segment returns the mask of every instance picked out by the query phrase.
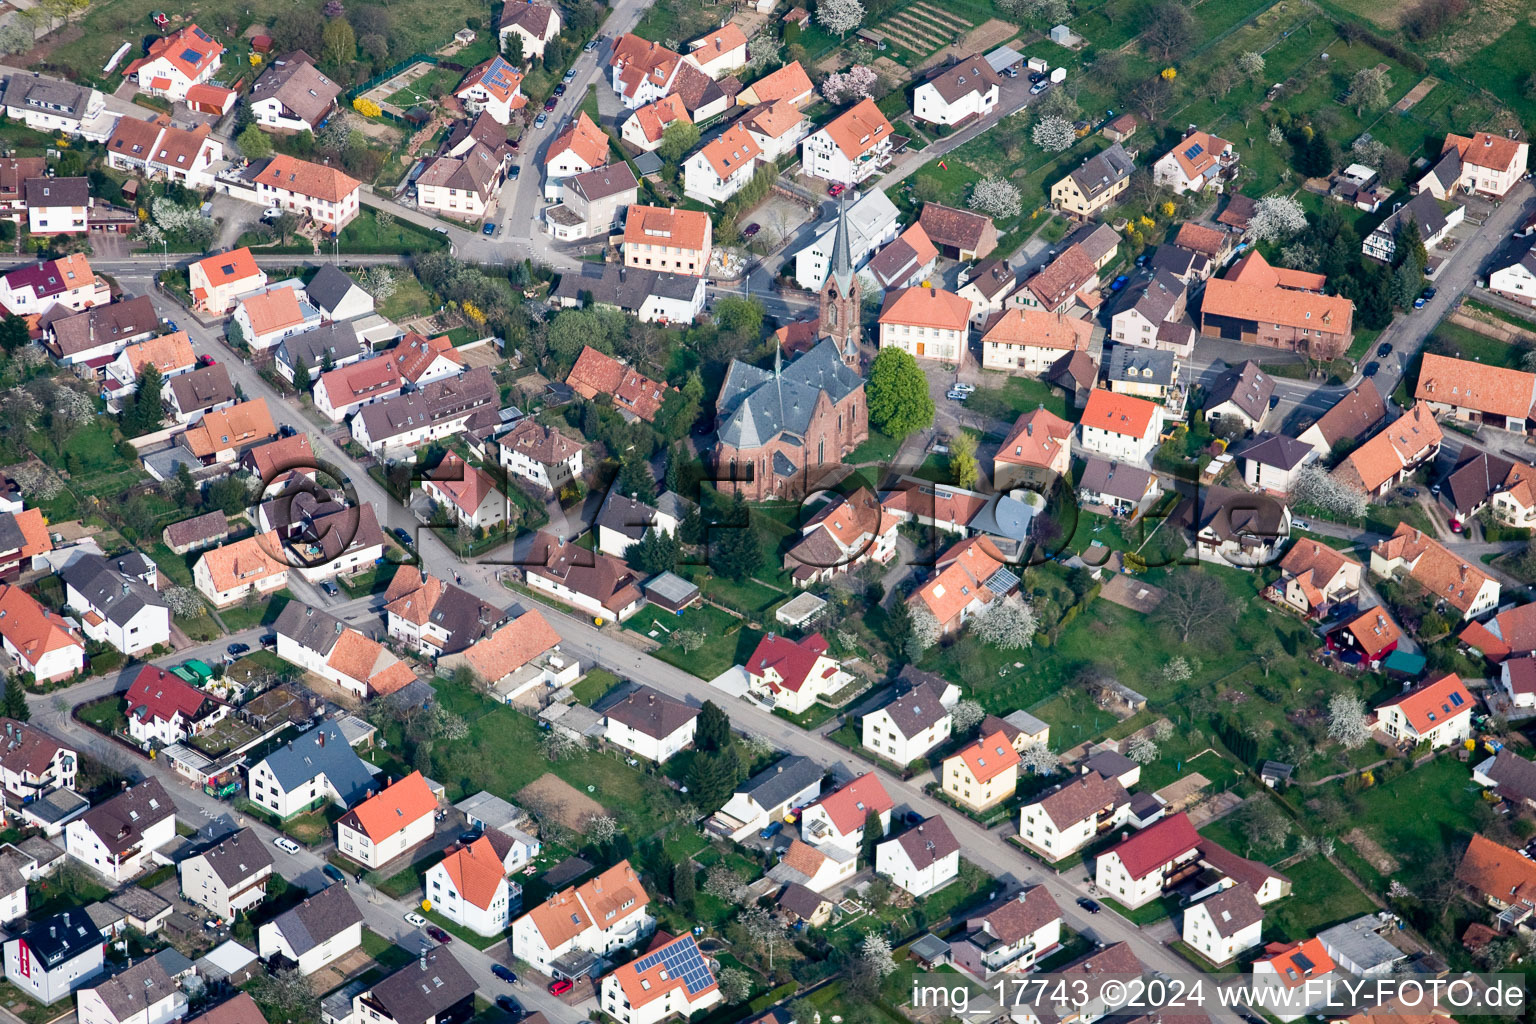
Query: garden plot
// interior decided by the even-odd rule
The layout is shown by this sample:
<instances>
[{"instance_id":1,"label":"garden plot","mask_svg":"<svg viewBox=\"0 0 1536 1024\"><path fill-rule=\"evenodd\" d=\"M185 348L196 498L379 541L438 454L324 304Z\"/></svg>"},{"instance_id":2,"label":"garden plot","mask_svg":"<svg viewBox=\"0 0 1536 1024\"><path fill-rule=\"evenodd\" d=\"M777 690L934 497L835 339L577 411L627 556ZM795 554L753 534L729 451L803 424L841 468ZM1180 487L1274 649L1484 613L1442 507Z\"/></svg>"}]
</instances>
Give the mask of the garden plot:
<instances>
[{"instance_id":1,"label":"garden plot","mask_svg":"<svg viewBox=\"0 0 1536 1024\"><path fill-rule=\"evenodd\" d=\"M875 36L886 39L919 56L924 57L951 44L958 38L962 38L974 28L974 23L958 15L946 11L927 0L922 0L886 18L879 28L871 30Z\"/></svg>"}]
</instances>

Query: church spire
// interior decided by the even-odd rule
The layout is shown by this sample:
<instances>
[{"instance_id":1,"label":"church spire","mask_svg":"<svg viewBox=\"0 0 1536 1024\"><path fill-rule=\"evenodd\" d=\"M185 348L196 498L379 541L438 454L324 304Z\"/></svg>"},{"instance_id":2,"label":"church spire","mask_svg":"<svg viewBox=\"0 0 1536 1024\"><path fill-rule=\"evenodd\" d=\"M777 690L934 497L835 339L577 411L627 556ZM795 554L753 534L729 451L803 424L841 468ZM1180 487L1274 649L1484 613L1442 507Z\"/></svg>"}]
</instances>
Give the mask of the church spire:
<instances>
[{"instance_id":1,"label":"church spire","mask_svg":"<svg viewBox=\"0 0 1536 1024\"><path fill-rule=\"evenodd\" d=\"M834 243L829 269L821 290L819 304L820 334L836 343L843 363L857 372L860 366L860 289L851 251L846 200L840 196L838 204L838 220L835 228Z\"/></svg>"},{"instance_id":2,"label":"church spire","mask_svg":"<svg viewBox=\"0 0 1536 1024\"><path fill-rule=\"evenodd\" d=\"M846 198L840 197L838 201L838 220L835 232L834 245L829 274L841 294L847 294L850 290L854 274L846 216Z\"/></svg>"}]
</instances>

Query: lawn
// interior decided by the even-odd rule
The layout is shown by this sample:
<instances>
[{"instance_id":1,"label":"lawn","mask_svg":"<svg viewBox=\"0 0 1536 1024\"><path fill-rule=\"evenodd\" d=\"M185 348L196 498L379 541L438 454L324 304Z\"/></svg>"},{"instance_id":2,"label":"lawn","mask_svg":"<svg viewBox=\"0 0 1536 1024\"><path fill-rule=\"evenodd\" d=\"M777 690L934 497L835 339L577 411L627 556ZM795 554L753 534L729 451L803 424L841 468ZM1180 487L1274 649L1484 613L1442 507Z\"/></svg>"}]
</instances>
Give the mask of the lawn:
<instances>
[{"instance_id":1,"label":"lawn","mask_svg":"<svg viewBox=\"0 0 1536 1024\"><path fill-rule=\"evenodd\" d=\"M573 686L573 693L578 702L590 706L594 704L621 682L618 676L608 670L597 667L593 667L587 671L584 677Z\"/></svg>"},{"instance_id":2,"label":"lawn","mask_svg":"<svg viewBox=\"0 0 1536 1024\"><path fill-rule=\"evenodd\" d=\"M368 207L363 207L356 218L343 229L340 236L340 253L348 254L419 252L439 249L447 245L446 236L397 218L388 226L379 224L376 212Z\"/></svg>"},{"instance_id":3,"label":"lawn","mask_svg":"<svg viewBox=\"0 0 1536 1024\"><path fill-rule=\"evenodd\" d=\"M366 927L362 932L362 949L372 960L386 971L392 971L416 959L416 955Z\"/></svg>"},{"instance_id":4,"label":"lawn","mask_svg":"<svg viewBox=\"0 0 1536 1024\"><path fill-rule=\"evenodd\" d=\"M462 73L439 67L434 67L412 82L386 97L385 101L406 110L414 105L430 106L439 98L450 93L462 77Z\"/></svg>"},{"instance_id":5,"label":"lawn","mask_svg":"<svg viewBox=\"0 0 1536 1024\"><path fill-rule=\"evenodd\" d=\"M458 939L482 951L490 948L506 939L506 933L490 936L483 936L450 920L434 910L421 911L430 922L442 928Z\"/></svg>"},{"instance_id":6,"label":"lawn","mask_svg":"<svg viewBox=\"0 0 1536 1024\"><path fill-rule=\"evenodd\" d=\"M654 607L643 609L624 624L626 628L658 640L663 646L653 653L655 657L688 671L704 679L712 679L732 666L745 660L761 636L757 631L745 628L743 621L717 608L705 604L687 609L681 616L675 616ZM704 646L692 652L685 652L667 640L670 634L679 629L694 630L705 638Z\"/></svg>"},{"instance_id":7,"label":"lawn","mask_svg":"<svg viewBox=\"0 0 1536 1024\"><path fill-rule=\"evenodd\" d=\"M1043 405L1046 410L1070 422L1076 422L1078 410L1071 408L1063 391L1036 379L1023 377L1005 377L1001 374L989 372L983 376L984 382L966 403L967 411L1012 423L1021 415Z\"/></svg>"},{"instance_id":8,"label":"lawn","mask_svg":"<svg viewBox=\"0 0 1536 1024\"><path fill-rule=\"evenodd\" d=\"M1376 905L1330 861L1320 855L1288 865L1284 871L1293 883L1292 895L1267 910L1264 932L1265 939L1295 941L1309 938L1324 928L1376 911Z\"/></svg>"},{"instance_id":9,"label":"lawn","mask_svg":"<svg viewBox=\"0 0 1536 1024\"><path fill-rule=\"evenodd\" d=\"M412 274L403 273L396 276L394 293L378 304L378 312L385 317L397 323L414 317L431 313L436 307L436 303L416 277Z\"/></svg>"},{"instance_id":10,"label":"lawn","mask_svg":"<svg viewBox=\"0 0 1536 1024\"><path fill-rule=\"evenodd\" d=\"M218 613L228 632L235 633L263 624L270 625L293 597L285 588L276 592L264 601L258 601L248 606L243 603L222 610Z\"/></svg>"},{"instance_id":11,"label":"lawn","mask_svg":"<svg viewBox=\"0 0 1536 1024\"><path fill-rule=\"evenodd\" d=\"M854 450L843 460L845 465L860 465L872 463L881 466L890 465L902 443L900 439L890 437L871 429L868 439Z\"/></svg>"},{"instance_id":12,"label":"lawn","mask_svg":"<svg viewBox=\"0 0 1536 1024\"><path fill-rule=\"evenodd\" d=\"M1500 100L1510 105L1523 122L1529 123L1536 119L1536 100L1524 85L1531 72L1536 48L1536 27L1526 19L1517 19L1512 26L1460 66L1459 70Z\"/></svg>"},{"instance_id":13,"label":"lawn","mask_svg":"<svg viewBox=\"0 0 1536 1024\"><path fill-rule=\"evenodd\" d=\"M80 706L77 710L79 719L101 732L111 734L126 731L127 723L123 700L118 694L111 694Z\"/></svg>"},{"instance_id":14,"label":"lawn","mask_svg":"<svg viewBox=\"0 0 1536 1024\"><path fill-rule=\"evenodd\" d=\"M1451 757L1441 756L1422 767L1363 792L1349 802L1349 827L1358 827L1390 857L1398 861L1398 870L1387 873L1412 889L1443 875L1459 843L1464 843L1480 813L1486 812L1478 787L1471 782L1468 769ZM1403 808L1413 808L1413 813L1404 813ZM1342 784L1330 788L1343 790Z\"/></svg>"}]
</instances>

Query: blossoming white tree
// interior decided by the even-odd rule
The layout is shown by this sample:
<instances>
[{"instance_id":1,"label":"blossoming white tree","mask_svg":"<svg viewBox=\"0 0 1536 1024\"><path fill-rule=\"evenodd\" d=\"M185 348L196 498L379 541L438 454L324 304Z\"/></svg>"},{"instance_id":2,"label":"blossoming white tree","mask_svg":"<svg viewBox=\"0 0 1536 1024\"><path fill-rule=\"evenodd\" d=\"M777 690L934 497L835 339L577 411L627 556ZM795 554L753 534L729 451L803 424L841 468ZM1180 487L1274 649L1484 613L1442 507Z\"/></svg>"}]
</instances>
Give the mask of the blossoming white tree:
<instances>
[{"instance_id":1,"label":"blossoming white tree","mask_svg":"<svg viewBox=\"0 0 1536 1024\"><path fill-rule=\"evenodd\" d=\"M1033 127L1031 134L1032 141L1043 150L1050 152L1063 152L1074 144L1076 136L1072 123L1065 118L1057 115L1050 115L1040 118Z\"/></svg>"},{"instance_id":2,"label":"blossoming white tree","mask_svg":"<svg viewBox=\"0 0 1536 1024\"><path fill-rule=\"evenodd\" d=\"M1257 201L1248 225L1256 240L1263 242L1280 242L1288 239L1306 228L1307 224L1304 210L1299 201L1291 196L1278 195L1265 197Z\"/></svg>"}]
</instances>

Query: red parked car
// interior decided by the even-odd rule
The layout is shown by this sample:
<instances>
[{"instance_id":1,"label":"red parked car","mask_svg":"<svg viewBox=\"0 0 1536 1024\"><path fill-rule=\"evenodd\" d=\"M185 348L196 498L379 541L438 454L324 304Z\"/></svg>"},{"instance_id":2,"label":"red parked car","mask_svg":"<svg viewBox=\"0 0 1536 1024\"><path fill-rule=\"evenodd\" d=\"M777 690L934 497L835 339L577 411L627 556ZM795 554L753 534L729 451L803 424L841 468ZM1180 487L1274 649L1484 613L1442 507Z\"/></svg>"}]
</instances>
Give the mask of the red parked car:
<instances>
[{"instance_id":1,"label":"red parked car","mask_svg":"<svg viewBox=\"0 0 1536 1024\"><path fill-rule=\"evenodd\" d=\"M829 186L826 193L833 198L837 198L846 191L846 186L840 183L836 183Z\"/></svg>"},{"instance_id":2,"label":"red parked car","mask_svg":"<svg viewBox=\"0 0 1536 1024\"><path fill-rule=\"evenodd\" d=\"M573 982L568 978L560 978L551 982L549 986L549 991L551 995L560 996L566 994L573 988Z\"/></svg>"}]
</instances>

